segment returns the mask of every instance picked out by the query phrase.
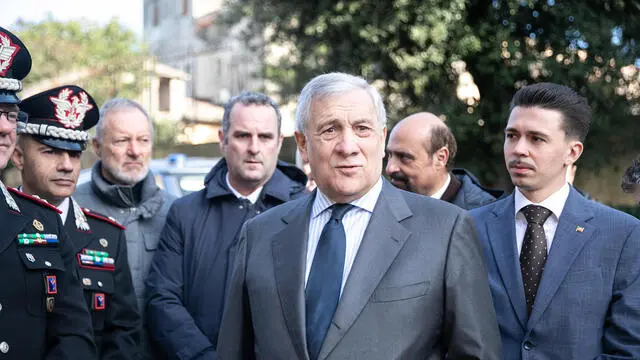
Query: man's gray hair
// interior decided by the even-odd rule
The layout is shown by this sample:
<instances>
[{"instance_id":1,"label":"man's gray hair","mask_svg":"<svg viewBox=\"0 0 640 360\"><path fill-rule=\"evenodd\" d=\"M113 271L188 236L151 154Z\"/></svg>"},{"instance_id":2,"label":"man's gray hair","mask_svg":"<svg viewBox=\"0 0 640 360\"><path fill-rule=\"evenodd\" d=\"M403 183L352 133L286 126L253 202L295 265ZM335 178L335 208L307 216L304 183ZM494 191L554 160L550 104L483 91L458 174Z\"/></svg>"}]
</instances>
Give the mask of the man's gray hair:
<instances>
[{"instance_id":1,"label":"man's gray hair","mask_svg":"<svg viewBox=\"0 0 640 360\"><path fill-rule=\"evenodd\" d=\"M305 134L307 125L310 117L312 100L325 98L346 93L355 90L365 90L369 95L374 105L379 122L382 128L386 128L386 111L380 94L375 88L366 82L363 78L344 73L335 72L320 75L315 77L305 85L300 94L295 116L296 122L296 130L301 133Z\"/></svg>"},{"instance_id":2,"label":"man's gray hair","mask_svg":"<svg viewBox=\"0 0 640 360\"><path fill-rule=\"evenodd\" d=\"M222 130L225 135L225 140L226 142L228 132L230 127L230 115L234 105L240 103L246 106L250 105L271 106L275 111L277 119L277 134L279 137L282 118L281 113L275 101L271 97L259 92L244 91L229 100L224 106L224 113L222 123Z\"/></svg>"},{"instance_id":3,"label":"man's gray hair","mask_svg":"<svg viewBox=\"0 0 640 360\"><path fill-rule=\"evenodd\" d=\"M105 123L105 119L109 112L114 111L125 109L137 109L148 119L152 138L154 134L154 129L153 122L151 118L147 112L140 104L135 101L129 99L123 98L114 98L105 102L100 109L99 114L99 120L95 128L95 137L101 144L104 130Z\"/></svg>"}]
</instances>

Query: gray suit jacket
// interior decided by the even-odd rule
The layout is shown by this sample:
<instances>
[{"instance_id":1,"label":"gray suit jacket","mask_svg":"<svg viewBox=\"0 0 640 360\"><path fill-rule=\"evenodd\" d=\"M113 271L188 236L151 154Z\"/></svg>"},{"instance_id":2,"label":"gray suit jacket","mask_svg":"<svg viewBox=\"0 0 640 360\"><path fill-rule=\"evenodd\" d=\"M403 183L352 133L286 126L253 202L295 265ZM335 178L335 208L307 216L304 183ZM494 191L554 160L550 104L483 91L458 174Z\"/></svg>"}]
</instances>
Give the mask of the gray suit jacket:
<instances>
[{"instance_id":1,"label":"gray suit jacket","mask_svg":"<svg viewBox=\"0 0 640 360\"><path fill-rule=\"evenodd\" d=\"M505 358L509 360L533 360L640 359L640 220L585 198L573 188L560 217L531 314L527 316L525 297L515 237L515 208L513 195L471 212L477 222L479 238L485 249L491 290L500 328Z\"/></svg>"},{"instance_id":2,"label":"gray suit jacket","mask_svg":"<svg viewBox=\"0 0 640 360\"><path fill-rule=\"evenodd\" d=\"M448 352L448 359L498 359L502 357L499 335L486 276L486 269L472 221L465 211L447 203L399 190L385 181L346 284L331 325L320 352L319 359L382 359L443 359ZM219 359L308 359L305 331L305 308L304 279L309 217L314 194L304 198L278 206L246 223L240 240L218 341Z\"/></svg>"}]
</instances>

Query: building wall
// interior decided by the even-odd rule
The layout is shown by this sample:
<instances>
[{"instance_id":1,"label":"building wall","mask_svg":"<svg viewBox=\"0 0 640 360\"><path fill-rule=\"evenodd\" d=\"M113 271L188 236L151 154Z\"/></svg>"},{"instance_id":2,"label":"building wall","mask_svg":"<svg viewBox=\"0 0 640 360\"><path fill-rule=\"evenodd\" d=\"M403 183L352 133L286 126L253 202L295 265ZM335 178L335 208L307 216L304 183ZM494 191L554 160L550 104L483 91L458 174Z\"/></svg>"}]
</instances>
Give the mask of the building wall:
<instances>
[{"instance_id":1,"label":"building wall","mask_svg":"<svg viewBox=\"0 0 640 360\"><path fill-rule=\"evenodd\" d=\"M151 52L159 61L188 73L191 77L187 84L187 96L220 104L243 90L261 90L263 86L260 50L250 50L246 45L244 38L247 21L243 20L231 27L216 22L217 16L223 9L224 0L144 0L144 36ZM261 33L251 40L257 44L256 49L260 49Z\"/></svg>"}]
</instances>

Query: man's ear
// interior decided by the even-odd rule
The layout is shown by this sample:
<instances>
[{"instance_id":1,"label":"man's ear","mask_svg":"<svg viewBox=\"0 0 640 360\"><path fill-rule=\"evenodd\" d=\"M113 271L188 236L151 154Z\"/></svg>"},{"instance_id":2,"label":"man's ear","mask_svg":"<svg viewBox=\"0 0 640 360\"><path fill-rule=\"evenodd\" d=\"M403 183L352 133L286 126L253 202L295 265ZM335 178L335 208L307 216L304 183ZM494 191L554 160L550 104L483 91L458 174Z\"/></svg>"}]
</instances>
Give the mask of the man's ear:
<instances>
[{"instance_id":1,"label":"man's ear","mask_svg":"<svg viewBox=\"0 0 640 360\"><path fill-rule=\"evenodd\" d=\"M218 131L219 143L221 152L223 155L224 157L225 151L225 135L222 129L219 129Z\"/></svg>"},{"instance_id":2,"label":"man's ear","mask_svg":"<svg viewBox=\"0 0 640 360\"><path fill-rule=\"evenodd\" d=\"M582 141L574 140L569 142L568 154L565 160L565 165L569 166L570 165L576 162L580 157L583 152L584 148Z\"/></svg>"},{"instance_id":3,"label":"man's ear","mask_svg":"<svg viewBox=\"0 0 640 360\"><path fill-rule=\"evenodd\" d=\"M434 155L434 158L438 167L445 168L447 164L449 156L449 151L447 147L442 147L436 151Z\"/></svg>"},{"instance_id":4,"label":"man's ear","mask_svg":"<svg viewBox=\"0 0 640 360\"><path fill-rule=\"evenodd\" d=\"M284 137L284 136L281 132L278 138L278 154L279 154L283 143Z\"/></svg>"},{"instance_id":5,"label":"man's ear","mask_svg":"<svg viewBox=\"0 0 640 360\"><path fill-rule=\"evenodd\" d=\"M383 145L382 148L382 152L381 156L383 160L386 156L386 152L385 147L387 135L387 128L385 125L382 130L382 140L381 140Z\"/></svg>"},{"instance_id":6,"label":"man's ear","mask_svg":"<svg viewBox=\"0 0 640 360\"><path fill-rule=\"evenodd\" d=\"M98 158L101 158L101 145L99 141L94 137L91 141L92 147L94 152Z\"/></svg>"},{"instance_id":7,"label":"man's ear","mask_svg":"<svg viewBox=\"0 0 640 360\"><path fill-rule=\"evenodd\" d=\"M307 149L307 143L306 138L304 134L296 131L294 134L295 140L302 159L304 163L308 163L309 159Z\"/></svg>"},{"instance_id":8,"label":"man's ear","mask_svg":"<svg viewBox=\"0 0 640 360\"><path fill-rule=\"evenodd\" d=\"M13 153L12 154L11 159L14 166L20 171L22 171L24 167L24 151L22 141L18 140L15 148Z\"/></svg>"}]
</instances>

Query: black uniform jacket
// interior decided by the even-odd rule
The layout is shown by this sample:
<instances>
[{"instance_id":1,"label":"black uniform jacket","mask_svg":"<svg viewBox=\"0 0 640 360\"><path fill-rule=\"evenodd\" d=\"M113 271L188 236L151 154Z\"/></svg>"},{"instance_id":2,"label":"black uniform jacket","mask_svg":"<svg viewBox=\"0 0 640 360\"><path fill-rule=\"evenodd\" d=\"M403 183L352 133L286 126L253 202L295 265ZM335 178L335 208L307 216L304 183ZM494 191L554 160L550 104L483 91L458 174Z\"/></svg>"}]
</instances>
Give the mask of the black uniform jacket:
<instances>
[{"instance_id":1,"label":"black uniform jacket","mask_svg":"<svg viewBox=\"0 0 640 360\"><path fill-rule=\"evenodd\" d=\"M0 267L0 359L96 359L96 353L91 327L91 320L79 283L73 248L64 231L56 208L38 199L6 187L0 182Z\"/></svg>"},{"instance_id":2,"label":"black uniform jacket","mask_svg":"<svg viewBox=\"0 0 640 360\"><path fill-rule=\"evenodd\" d=\"M127 255L126 239L123 226L103 215L79 206L75 200L71 199L65 225L65 229L73 243L80 275L80 282L83 288L86 302L92 316L94 336L100 359L136 359L139 355L141 321L137 306Z\"/></svg>"}]
</instances>

